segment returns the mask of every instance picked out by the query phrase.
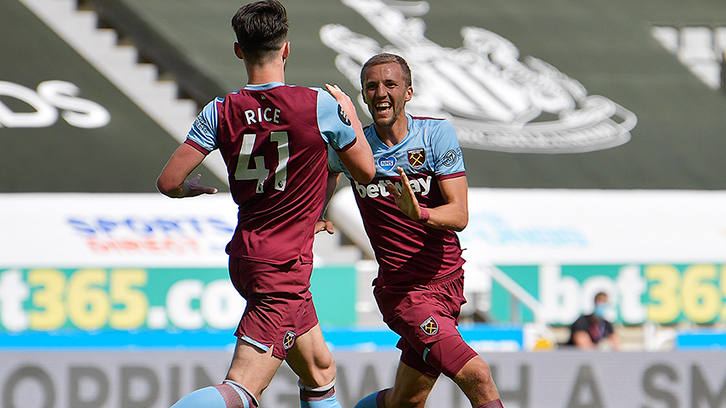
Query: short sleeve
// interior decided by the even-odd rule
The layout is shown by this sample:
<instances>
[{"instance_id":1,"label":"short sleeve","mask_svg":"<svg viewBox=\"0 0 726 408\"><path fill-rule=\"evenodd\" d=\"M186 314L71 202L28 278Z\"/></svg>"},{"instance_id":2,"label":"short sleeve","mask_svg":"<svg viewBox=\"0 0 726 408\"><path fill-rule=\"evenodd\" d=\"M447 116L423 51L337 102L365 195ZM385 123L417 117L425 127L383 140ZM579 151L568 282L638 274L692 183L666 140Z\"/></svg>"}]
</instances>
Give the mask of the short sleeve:
<instances>
[{"instance_id":1,"label":"short sleeve","mask_svg":"<svg viewBox=\"0 0 726 408\"><path fill-rule=\"evenodd\" d=\"M584 331L589 333L589 322L586 317L579 317L571 326L571 332L574 333L578 331Z\"/></svg>"},{"instance_id":2,"label":"short sleeve","mask_svg":"<svg viewBox=\"0 0 726 408\"><path fill-rule=\"evenodd\" d=\"M356 135L350 121L335 98L327 92L317 88L318 93L317 102L317 116L319 129L323 138L334 150L339 151L344 150L353 145L356 140Z\"/></svg>"},{"instance_id":3,"label":"short sleeve","mask_svg":"<svg viewBox=\"0 0 726 408\"><path fill-rule=\"evenodd\" d=\"M441 120L435 130L432 136L432 140L435 168L435 175L440 176L452 175L465 172L463 156L455 130L452 124L445 120Z\"/></svg>"},{"instance_id":4,"label":"short sleeve","mask_svg":"<svg viewBox=\"0 0 726 408\"><path fill-rule=\"evenodd\" d=\"M218 116L217 103L222 103L224 99L216 98L204 107L192 125L190 130L187 136L187 140L210 152L218 148L217 139Z\"/></svg>"}]
</instances>

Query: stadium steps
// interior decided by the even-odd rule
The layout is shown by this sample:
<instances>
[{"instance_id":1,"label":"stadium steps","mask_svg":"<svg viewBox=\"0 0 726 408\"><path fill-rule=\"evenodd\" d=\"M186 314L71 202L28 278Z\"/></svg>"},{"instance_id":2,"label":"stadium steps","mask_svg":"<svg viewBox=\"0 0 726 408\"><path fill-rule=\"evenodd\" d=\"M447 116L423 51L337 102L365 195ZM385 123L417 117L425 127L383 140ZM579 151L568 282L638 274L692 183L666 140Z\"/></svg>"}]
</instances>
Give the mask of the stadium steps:
<instances>
[{"instance_id":1,"label":"stadium steps","mask_svg":"<svg viewBox=\"0 0 726 408\"><path fill-rule=\"evenodd\" d=\"M79 9L77 0L19 0L27 7L131 100L180 143L184 141L190 125L194 121L199 109L196 101L189 99L180 99L180 86L175 82L160 75L157 66L143 61L137 48L133 45L120 43L120 37L116 30L104 27L96 11ZM215 153L211 159L207 159L204 164L222 180L227 180L226 170L220 154Z\"/></svg>"}]
</instances>

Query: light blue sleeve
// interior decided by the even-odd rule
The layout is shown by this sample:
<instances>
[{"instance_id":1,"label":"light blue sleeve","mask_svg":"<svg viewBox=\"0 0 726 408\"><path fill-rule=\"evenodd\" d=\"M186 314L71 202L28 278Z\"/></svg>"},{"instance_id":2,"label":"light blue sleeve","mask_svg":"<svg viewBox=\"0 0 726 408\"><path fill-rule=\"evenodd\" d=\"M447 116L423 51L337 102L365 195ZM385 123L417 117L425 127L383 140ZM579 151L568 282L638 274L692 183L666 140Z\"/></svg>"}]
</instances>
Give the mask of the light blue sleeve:
<instances>
[{"instance_id":1,"label":"light blue sleeve","mask_svg":"<svg viewBox=\"0 0 726 408\"><path fill-rule=\"evenodd\" d=\"M317 107L317 117L319 129L324 140L335 150L341 150L355 141L356 135L351 123L340 106L335 98L326 91L318 88Z\"/></svg>"},{"instance_id":2,"label":"light blue sleeve","mask_svg":"<svg viewBox=\"0 0 726 408\"><path fill-rule=\"evenodd\" d=\"M216 98L216 99L208 103L202 110L193 124L187 136L187 139L192 141L210 152L218 148L217 139L218 115L216 104L224 101L220 98Z\"/></svg>"},{"instance_id":3,"label":"light blue sleeve","mask_svg":"<svg viewBox=\"0 0 726 408\"><path fill-rule=\"evenodd\" d=\"M440 120L432 135L432 148L434 156L435 166L435 174L438 176L453 174L465 171L463 155L454 127L448 120Z\"/></svg>"}]
</instances>

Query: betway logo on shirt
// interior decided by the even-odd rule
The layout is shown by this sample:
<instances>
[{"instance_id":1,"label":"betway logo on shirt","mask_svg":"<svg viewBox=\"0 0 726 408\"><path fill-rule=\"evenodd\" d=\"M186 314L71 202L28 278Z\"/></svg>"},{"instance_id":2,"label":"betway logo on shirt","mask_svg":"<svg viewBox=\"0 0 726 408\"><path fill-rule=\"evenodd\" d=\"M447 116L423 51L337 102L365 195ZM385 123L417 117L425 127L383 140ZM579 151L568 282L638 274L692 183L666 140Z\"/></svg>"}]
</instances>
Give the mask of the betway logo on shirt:
<instances>
[{"instance_id":1,"label":"betway logo on shirt","mask_svg":"<svg viewBox=\"0 0 726 408\"><path fill-rule=\"evenodd\" d=\"M367 185L363 185L354 180L354 188L359 196L362 198L370 197L371 198L376 198L380 196L386 197L390 195L386 188L387 184L391 181L387 180L380 180L376 183L372 183ZM426 197L430 191L432 176L429 175L424 178L410 178L409 183L414 194L420 194ZM401 183L398 182L393 183L397 190L401 191Z\"/></svg>"}]
</instances>

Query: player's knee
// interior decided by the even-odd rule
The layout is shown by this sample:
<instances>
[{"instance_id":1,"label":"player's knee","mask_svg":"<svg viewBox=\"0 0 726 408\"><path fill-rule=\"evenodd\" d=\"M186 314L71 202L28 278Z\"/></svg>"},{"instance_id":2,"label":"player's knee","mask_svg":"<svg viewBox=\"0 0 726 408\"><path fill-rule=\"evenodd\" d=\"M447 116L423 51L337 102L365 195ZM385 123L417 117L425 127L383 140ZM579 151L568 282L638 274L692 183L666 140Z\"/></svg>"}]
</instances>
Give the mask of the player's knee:
<instances>
[{"instance_id":1,"label":"player's knee","mask_svg":"<svg viewBox=\"0 0 726 408\"><path fill-rule=\"evenodd\" d=\"M456 375L454 379L460 382L466 382L485 386L489 384L493 384L493 381L490 368L482 358L478 357L469 361Z\"/></svg>"},{"instance_id":2,"label":"player's knee","mask_svg":"<svg viewBox=\"0 0 726 408\"><path fill-rule=\"evenodd\" d=\"M336 369L334 361L331 356L330 360L316 361L315 366L310 369L310 378L301 379L301 381L307 386L316 388L325 386L334 382L336 375Z\"/></svg>"},{"instance_id":3,"label":"player's knee","mask_svg":"<svg viewBox=\"0 0 726 408\"><path fill-rule=\"evenodd\" d=\"M428 347L425 352L424 359L427 363L441 372L448 377L452 378L472 359L479 355L459 336L451 336L439 340Z\"/></svg>"}]
</instances>

